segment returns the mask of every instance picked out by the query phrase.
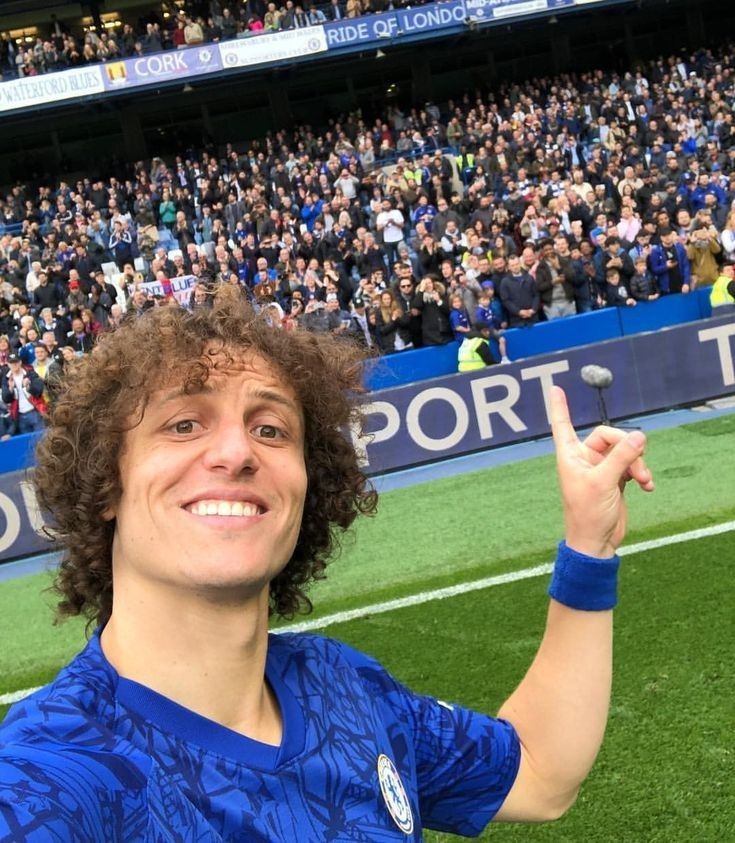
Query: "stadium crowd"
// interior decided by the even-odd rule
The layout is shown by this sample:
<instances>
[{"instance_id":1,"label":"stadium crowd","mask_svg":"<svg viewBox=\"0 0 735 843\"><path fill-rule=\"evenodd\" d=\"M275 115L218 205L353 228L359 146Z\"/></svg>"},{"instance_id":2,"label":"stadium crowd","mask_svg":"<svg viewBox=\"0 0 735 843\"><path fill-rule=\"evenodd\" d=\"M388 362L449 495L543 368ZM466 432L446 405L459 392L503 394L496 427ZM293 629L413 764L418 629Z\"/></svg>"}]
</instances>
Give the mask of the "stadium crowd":
<instances>
[{"instance_id":1,"label":"stadium crowd","mask_svg":"<svg viewBox=\"0 0 735 843\"><path fill-rule=\"evenodd\" d=\"M114 329L122 319L156 306L207 307L220 287L234 287L282 329L341 332L384 354L482 336L500 338L507 327L531 327L540 320L566 319L602 307L636 307L666 295L685 295L697 287L710 287L713 305L734 301L735 221L735 87L730 50L715 54L702 50L689 57L671 57L623 74L599 71L502 85L496 92L403 111L392 105L371 124L355 113L319 132L307 126L273 133L246 148L189 150L169 161L136 162L127 171L40 185L13 184L0 206L0 369L5 436L39 427L66 360L90 351L101 332ZM468 361L477 366L494 361L484 351Z\"/></svg>"},{"instance_id":2,"label":"stadium crowd","mask_svg":"<svg viewBox=\"0 0 735 843\"><path fill-rule=\"evenodd\" d=\"M178 3L171 14L150 13L133 23L121 21L119 26L106 27L100 18L84 31L73 31L53 14L43 36L27 39L11 38L7 32L0 35L0 73L3 79L36 75L94 63L111 61L191 46L317 25L400 8L409 5L417 6L432 0L321 0L317 3L310 0L286 0L280 4L266 0L244 0L197 2L190 0L180 8Z\"/></svg>"}]
</instances>

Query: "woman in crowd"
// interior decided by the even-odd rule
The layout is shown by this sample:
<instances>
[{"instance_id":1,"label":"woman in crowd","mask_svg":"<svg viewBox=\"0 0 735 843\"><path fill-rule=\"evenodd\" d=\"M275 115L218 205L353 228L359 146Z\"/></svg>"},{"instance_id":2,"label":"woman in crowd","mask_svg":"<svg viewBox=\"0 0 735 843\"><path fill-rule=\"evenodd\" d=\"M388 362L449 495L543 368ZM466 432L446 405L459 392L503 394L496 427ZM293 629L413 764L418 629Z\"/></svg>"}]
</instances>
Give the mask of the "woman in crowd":
<instances>
[{"instance_id":1,"label":"woman in crowd","mask_svg":"<svg viewBox=\"0 0 735 843\"><path fill-rule=\"evenodd\" d=\"M421 324L422 338L424 346L442 345L452 341L453 337L449 319L450 310L444 285L430 276L425 276L419 285L411 307L421 314Z\"/></svg>"},{"instance_id":2,"label":"woman in crowd","mask_svg":"<svg viewBox=\"0 0 735 843\"><path fill-rule=\"evenodd\" d=\"M158 208L158 212L161 225L172 231L176 221L176 208L171 196L170 188L164 188L162 194L162 198Z\"/></svg>"},{"instance_id":3,"label":"woman in crowd","mask_svg":"<svg viewBox=\"0 0 735 843\"><path fill-rule=\"evenodd\" d=\"M86 333L92 338L92 342L96 341L97 338L103 329L102 323L96 320L92 310L88 308L84 308L81 312L81 319Z\"/></svg>"},{"instance_id":4,"label":"woman in crowd","mask_svg":"<svg viewBox=\"0 0 735 843\"><path fill-rule=\"evenodd\" d=\"M404 313L397 303L393 293L389 290L385 290L380 293L377 307L374 308L375 322L375 340L382 354L389 354L401 350L405 346L397 332Z\"/></svg>"},{"instance_id":5,"label":"woman in crowd","mask_svg":"<svg viewBox=\"0 0 735 843\"><path fill-rule=\"evenodd\" d=\"M351 18L359 17L362 13L362 4L361 0L347 0L345 10L346 17Z\"/></svg>"},{"instance_id":6,"label":"woman in crowd","mask_svg":"<svg viewBox=\"0 0 735 843\"><path fill-rule=\"evenodd\" d=\"M478 217L474 222L471 228L477 236L481 244L485 246L488 250L490 246L490 230L489 226L482 218Z\"/></svg>"},{"instance_id":7,"label":"woman in crowd","mask_svg":"<svg viewBox=\"0 0 735 843\"><path fill-rule=\"evenodd\" d=\"M13 352L12 351L8 336L4 334L0 336L0 367L7 365L9 355Z\"/></svg>"}]
</instances>

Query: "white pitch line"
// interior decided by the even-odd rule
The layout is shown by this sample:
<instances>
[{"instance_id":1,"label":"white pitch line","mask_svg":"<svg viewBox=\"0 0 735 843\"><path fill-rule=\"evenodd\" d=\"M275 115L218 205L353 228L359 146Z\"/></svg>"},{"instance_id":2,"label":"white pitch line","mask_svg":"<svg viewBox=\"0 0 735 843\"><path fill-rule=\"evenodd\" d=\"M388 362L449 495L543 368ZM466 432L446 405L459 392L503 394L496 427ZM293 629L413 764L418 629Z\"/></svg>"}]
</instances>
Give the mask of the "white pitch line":
<instances>
[{"instance_id":1,"label":"white pitch line","mask_svg":"<svg viewBox=\"0 0 735 843\"><path fill-rule=\"evenodd\" d=\"M648 550L713 536L718 535L735 530L735 521L730 521L665 537L641 542L620 548L619 552L620 556L644 552Z\"/></svg>"},{"instance_id":2,"label":"white pitch line","mask_svg":"<svg viewBox=\"0 0 735 843\"><path fill-rule=\"evenodd\" d=\"M0 695L0 705L11 705L23 699L38 690L43 686L39 686L19 691L12 692Z\"/></svg>"},{"instance_id":3,"label":"white pitch line","mask_svg":"<svg viewBox=\"0 0 735 843\"><path fill-rule=\"evenodd\" d=\"M553 564L547 564L472 581L445 588L423 592L405 597L317 618L282 628L277 632L305 632L360 618L459 595L482 589L539 576L549 573L553 570ZM619 549L619 556L630 555L666 546L716 535L735 530L735 521L723 523L625 546Z\"/></svg>"},{"instance_id":4,"label":"white pitch line","mask_svg":"<svg viewBox=\"0 0 735 843\"><path fill-rule=\"evenodd\" d=\"M419 605L426 602L449 598L470 592L551 573L553 565L549 563L530 568L498 575L443 588L420 593L329 615L277 629L275 632L304 632L399 609Z\"/></svg>"},{"instance_id":5,"label":"white pitch line","mask_svg":"<svg viewBox=\"0 0 735 843\"><path fill-rule=\"evenodd\" d=\"M483 589L536 577L551 573L554 565L550 563L529 568L472 581L440 589L423 592L409 596L336 613L280 628L275 632L303 632L321 629L337 624L441 599L445 599ZM621 547L619 551L619 556L628 556L663 547L735 531L735 521L727 522ZM32 688L0 695L0 705L10 705L35 692L39 688Z\"/></svg>"}]
</instances>

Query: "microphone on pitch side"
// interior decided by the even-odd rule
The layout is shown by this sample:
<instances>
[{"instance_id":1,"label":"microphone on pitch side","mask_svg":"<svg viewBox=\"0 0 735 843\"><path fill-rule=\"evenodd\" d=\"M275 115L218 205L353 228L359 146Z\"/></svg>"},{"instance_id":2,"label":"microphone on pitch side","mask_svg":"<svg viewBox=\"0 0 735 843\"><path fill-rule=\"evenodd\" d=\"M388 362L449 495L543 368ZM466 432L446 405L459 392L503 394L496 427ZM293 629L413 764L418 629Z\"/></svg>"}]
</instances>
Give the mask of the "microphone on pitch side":
<instances>
[{"instance_id":1,"label":"microphone on pitch side","mask_svg":"<svg viewBox=\"0 0 735 843\"><path fill-rule=\"evenodd\" d=\"M603 390L609 387L613 381L613 373L607 368L594 364L584 365L580 371L580 376L584 383L597 390L598 398L598 404L601 420L601 424L606 425L610 424L604 399Z\"/></svg>"}]
</instances>

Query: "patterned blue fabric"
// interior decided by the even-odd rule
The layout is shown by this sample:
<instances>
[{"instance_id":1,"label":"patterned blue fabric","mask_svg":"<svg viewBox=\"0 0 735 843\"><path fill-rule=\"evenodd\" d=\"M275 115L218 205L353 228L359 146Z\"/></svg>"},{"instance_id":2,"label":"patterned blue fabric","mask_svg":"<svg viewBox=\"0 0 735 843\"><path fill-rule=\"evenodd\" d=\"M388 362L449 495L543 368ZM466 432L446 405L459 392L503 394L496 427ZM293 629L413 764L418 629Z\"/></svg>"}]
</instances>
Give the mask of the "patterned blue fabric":
<instances>
[{"instance_id":1,"label":"patterned blue fabric","mask_svg":"<svg viewBox=\"0 0 735 843\"><path fill-rule=\"evenodd\" d=\"M271 635L265 674L280 704L284 727L280 748L258 743L213 722L132 681L119 677L102 653L97 632L82 653L50 685L13 707L0 729L0 840L123 843L177 841L319 841L421 841L423 826L476 836L497 811L514 782L520 759L519 743L512 725L409 692L373 660L332 639L303 635ZM387 755L401 782L378 780L378 757ZM409 815L412 829L407 835L394 819L395 798Z\"/></svg>"}]
</instances>

